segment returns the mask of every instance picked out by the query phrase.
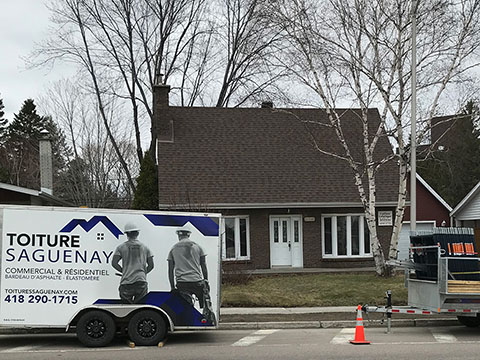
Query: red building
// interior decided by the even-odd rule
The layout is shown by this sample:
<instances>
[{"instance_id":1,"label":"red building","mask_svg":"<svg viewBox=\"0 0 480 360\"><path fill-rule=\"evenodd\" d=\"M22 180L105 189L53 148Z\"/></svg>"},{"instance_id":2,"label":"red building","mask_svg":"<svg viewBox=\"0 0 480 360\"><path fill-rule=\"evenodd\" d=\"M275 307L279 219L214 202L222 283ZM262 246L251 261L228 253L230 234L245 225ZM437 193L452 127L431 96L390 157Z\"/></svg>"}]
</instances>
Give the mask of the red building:
<instances>
[{"instance_id":1,"label":"red building","mask_svg":"<svg viewBox=\"0 0 480 360\"><path fill-rule=\"evenodd\" d=\"M448 203L418 174L416 176L417 212L416 230L428 230L434 227L450 226L450 213L452 209ZM410 228L410 206L406 206L402 228L399 239L398 250L399 250L398 259L405 259L408 255ZM407 189L410 189L410 185L408 180Z\"/></svg>"}]
</instances>

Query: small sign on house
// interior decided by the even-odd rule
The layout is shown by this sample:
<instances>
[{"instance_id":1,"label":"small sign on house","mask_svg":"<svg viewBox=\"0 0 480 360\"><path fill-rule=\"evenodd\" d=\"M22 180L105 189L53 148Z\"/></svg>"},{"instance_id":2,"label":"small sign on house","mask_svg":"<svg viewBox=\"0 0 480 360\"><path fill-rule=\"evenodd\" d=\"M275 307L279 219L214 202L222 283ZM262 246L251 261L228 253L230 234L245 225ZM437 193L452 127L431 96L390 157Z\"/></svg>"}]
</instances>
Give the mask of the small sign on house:
<instances>
[{"instance_id":1,"label":"small sign on house","mask_svg":"<svg viewBox=\"0 0 480 360\"><path fill-rule=\"evenodd\" d=\"M378 226L393 226L393 212L391 211L378 211Z\"/></svg>"}]
</instances>

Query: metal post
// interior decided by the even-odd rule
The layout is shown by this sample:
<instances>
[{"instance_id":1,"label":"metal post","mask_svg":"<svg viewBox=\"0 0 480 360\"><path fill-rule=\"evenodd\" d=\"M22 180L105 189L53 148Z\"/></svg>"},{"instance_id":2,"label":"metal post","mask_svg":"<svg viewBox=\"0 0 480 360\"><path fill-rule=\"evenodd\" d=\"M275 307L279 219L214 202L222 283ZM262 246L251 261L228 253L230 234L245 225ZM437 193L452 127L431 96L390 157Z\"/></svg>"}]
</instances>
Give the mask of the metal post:
<instances>
[{"instance_id":1,"label":"metal post","mask_svg":"<svg viewBox=\"0 0 480 360\"><path fill-rule=\"evenodd\" d=\"M391 329L391 322L392 312L391 314L392 307L391 294L391 290L387 290L386 294L387 304L386 310L387 310L387 333L390 333Z\"/></svg>"},{"instance_id":2,"label":"metal post","mask_svg":"<svg viewBox=\"0 0 480 360\"><path fill-rule=\"evenodd\" d=\"M411 89L412 93L411 102L411 160L410 183L410 231L416 231L416 16L417 0L412 0L411 16L412 26L411 30L412 42L411 77Z\"/></svg>"}]
</instances>

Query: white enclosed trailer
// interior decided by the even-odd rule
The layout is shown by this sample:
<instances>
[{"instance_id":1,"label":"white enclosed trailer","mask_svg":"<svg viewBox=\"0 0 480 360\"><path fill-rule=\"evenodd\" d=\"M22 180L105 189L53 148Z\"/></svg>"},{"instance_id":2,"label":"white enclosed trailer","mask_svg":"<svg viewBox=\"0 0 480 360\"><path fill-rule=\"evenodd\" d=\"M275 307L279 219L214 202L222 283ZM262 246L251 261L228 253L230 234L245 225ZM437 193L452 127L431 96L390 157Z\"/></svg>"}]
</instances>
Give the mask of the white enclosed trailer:
<instances>
[{"instance_id":1,"label":"white enclosed trailer","mask_svg":"<svg viewBox=\"0 0 480 360\"><path fill-rule=\"evenodd\" d=\"M15 328L75 328L79 340L87 346L106 346L117 333L127 331L130 339L139 345L155 345L166 336L167 332L182 329L210 329L216 327L219 316L220 297L221 243L219 228L221 216L216 214L99 209L66 208L0 205L0 232L2 236L0 243L0 327ZM138 265L134 275L128 274L128 261L119 246L128 241L124 229L129 226L137 230L137 246L132 247L128 256L148 258L149 263L139 270ZM130 290L134 284L124 284L143 271L150 270L150 264L153 268L141 282L147 291L133 300L125 300L125 289ZM181 232L188 234L188 249L195 248L187 260L172 261L171 249L179 242ZM184 283L187 266L199 268L203 281L190 274L190 287L199 285L202 292L179 289L179 283ZM121 273L113 265L114 261L120 265Z\"/></svg>"}]
</instances>

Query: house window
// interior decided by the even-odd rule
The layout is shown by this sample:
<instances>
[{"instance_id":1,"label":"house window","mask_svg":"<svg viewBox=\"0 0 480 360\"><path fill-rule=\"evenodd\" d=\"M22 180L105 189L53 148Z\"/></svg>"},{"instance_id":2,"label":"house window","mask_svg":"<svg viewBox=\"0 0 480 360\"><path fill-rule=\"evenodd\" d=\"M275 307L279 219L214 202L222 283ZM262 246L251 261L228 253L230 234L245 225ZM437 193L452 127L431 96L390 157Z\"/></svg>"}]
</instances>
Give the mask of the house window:
<instances>
[{"instance_id":1,"label":"house window","mask_svg":"<svg viewBox=\"0 0 480 360\"><path fill-rule=\"evenodd\" d=\"M328 255L332 255L333 248L332 245L332 218L330 217L326 217L324 218L323 219L323 224L322 228L323 234L322 238L324 239L323 244L324 248L323 250L323 254Z\"/></svg>"},{"instance_id":2,"label":"house window","mask_svg":"<svg viewBox=\"0 0 480 360\"><path fill-rule=\"evenodd\" d=\"M337 219L337 254L342 256L346 256L347 254L347 217L345 216L338 216Z\"/></svg>"},{"instance_id":3,"label":"house window","mask_svg":"<svg viewBox=\"0 0 480 360\"><path fill-rule=\"evenodd\" d=\"M274 221L274 242L277 243L279 242L279 221Z\"/></svg>"},{"instance_id":4,"label":"house window","mask_svg":"<svg viewBox=\"0 0 480 360\"><path fill-rule=\"evenodd\" d=\"M295 243L299 243L299 220L294 220L294 241Z\"/></svg>"},{"instance_id":5,"label":"house window","mask_svg":"<svg viewBox=\"0 0 480 360\"><path fill-rule=\"evenodd\" d=\"M239 216L235 217L224 217L224 228L223 245L222 256L224 260L245 260L250 258L249 237L249 222L247 216Z\"/></svg>"},{"instance_id":6,"label":"house window","mask_svg":"<svg viewBox=\"0 0 480 360\"><path fill-rule=\"evenodd\" d=\"M325 258L336 257L342 258L349 257L371 257L370 236L364 215L353 214L351 215L328 215L322 217L322 245L323 255Z\"/></svg>"}]
</instances>

